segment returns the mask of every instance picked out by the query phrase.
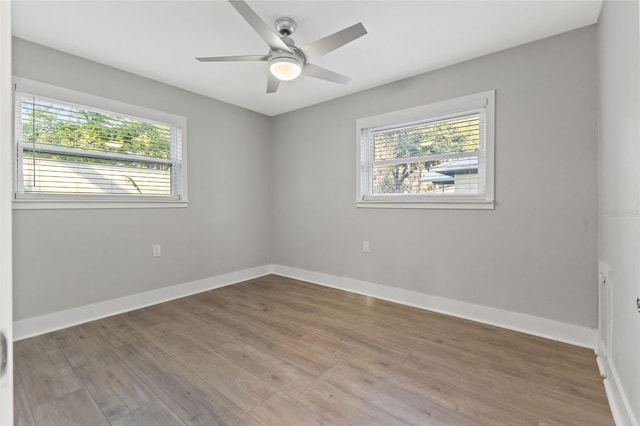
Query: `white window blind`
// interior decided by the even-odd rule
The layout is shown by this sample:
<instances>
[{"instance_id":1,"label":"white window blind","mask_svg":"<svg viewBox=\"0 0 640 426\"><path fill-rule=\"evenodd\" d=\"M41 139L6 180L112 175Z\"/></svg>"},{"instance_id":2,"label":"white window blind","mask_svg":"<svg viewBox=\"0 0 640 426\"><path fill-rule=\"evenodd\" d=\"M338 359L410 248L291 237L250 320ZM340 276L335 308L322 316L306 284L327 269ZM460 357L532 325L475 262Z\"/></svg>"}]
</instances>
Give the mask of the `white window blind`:
<instances>
[{"instance_id":1,"label":"white window blind","mask_svg":"<svg viewBox=\"0 0 640 426\"><path fill-rule=\"evenodd\" d=\"M15 131L17 160L16 199L78 200L111 201L179 201L184 199L183 164L182 157L183 129L180 123L159 121L38 95L34 93L15 91Z\"/></svg>"},{"instance_id":2,"label":"white window blind","mask_svg":"<svg viewBox=\"0 0 640 426\"><path fill-rule=\"evenodd\" d=\"M386 208L382 203L472 203L493 201L492 186L493 145L492 141L493 97L486 94L430 105L359 120L359 182L357 203L370 202Z\"/></svg>"}]
</instances>

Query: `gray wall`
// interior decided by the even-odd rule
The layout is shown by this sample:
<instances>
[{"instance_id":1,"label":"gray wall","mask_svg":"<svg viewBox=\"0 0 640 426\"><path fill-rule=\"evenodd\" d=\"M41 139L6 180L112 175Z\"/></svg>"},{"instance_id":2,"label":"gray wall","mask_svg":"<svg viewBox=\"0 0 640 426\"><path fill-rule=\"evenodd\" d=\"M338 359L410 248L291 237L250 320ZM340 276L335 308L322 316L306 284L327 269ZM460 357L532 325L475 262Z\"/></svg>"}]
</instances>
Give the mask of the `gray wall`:
<instances>
[{"instance_id":1,"label":"gray wall","mask_svg":"<svg viewBox=\"0 0 640 426\"><path fill-rule=\"evenodd\" d=\"M629 2L605 1L598 29L598 54L600 121L600 201L599 256L613 269L608 280L613 292L612 302L613 326L611 355L620 382L634 411L636 419L640 420L640 325L640 317L635 308L636 297L640 296L640 181L639 76L639 14L637 1ZM627 420L622 420L622 424L632 424Z\"/></svg>"},{"instance_id":2,"label":"gray wall","mask_svg":"<svg viewBox=\"0 0 640 426\"><path fill-rule=\"evenodd\" d=\"M276 117L272 123L273 204L274 212L274 263L383 284L591 327L596 327L597 285L597 180L595 27L578 30ZM355 207L355 121L359 118L487 90L496 88L496 209L492 211L359 209ZM371 254L361 252L363 239L370 240Z\"/></svg>"},{"instance_id":3,"label":"gray wall","mask_svg":"<svg viewBox=\"0 0 640 426\"><path fill-rule=\"evenodd\" d=\"M596 235L597 203L595 30L593 26L290 113L272 119L108 67L15 39L14 74L187 116L189 125L189 179L190 205L187 209L15 211L15 316L17 320L99 301L271 262L408 289L586 326L596 326ZM355 208L355 119L486 90L496 88L496 209L492 211L359 209ZM150 255L151 244L162 243L163 257L153 260ZM363 238L371 241L371 254L360 252Z\"/></svg>"},{"instance_id":4,"label":"gray wall","mask_svg":"<svg viewBox=\"0 0 640 426\"><path fill-rule=\"evenodd\" d=\"M18 39L14 39L13 69L14 75L70 88L184 116L188 119L188 174L190 203L188 208L88 210L14 210L14 319L18 320L109 299L269 263L270 242L268 235L270 226L268 145L269 121L267 117L182 90ZM162 244L162 258L151 259L151 247L155 243Z\"/></svg>"}]
</instances>

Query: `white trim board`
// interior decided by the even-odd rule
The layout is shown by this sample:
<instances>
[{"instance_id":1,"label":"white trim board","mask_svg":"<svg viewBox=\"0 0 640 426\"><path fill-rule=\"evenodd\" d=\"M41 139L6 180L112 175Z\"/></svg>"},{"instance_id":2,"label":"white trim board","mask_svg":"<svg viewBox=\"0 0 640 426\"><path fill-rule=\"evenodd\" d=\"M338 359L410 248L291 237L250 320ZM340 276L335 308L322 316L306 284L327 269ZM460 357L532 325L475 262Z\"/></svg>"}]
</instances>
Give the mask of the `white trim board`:
<instances>
[{"instance_id":1,"label":"white trim board","mask_svg":"<svg viewBox=\"0 0 640 426\"><path fill-rule=\"evenodd\" d=\"M617 425L640 426L640 423L634 414L629 400L621 384L614 362L606 355L596 357L598 367L601 375L604 379L603 382L606 394L615 424Z\"/></svg>"},{"instance_id":2,"label":"white trim board","mask_svg":"<svg viewBox=\"0 0 640 426\"><path fill-rule=\"evenodd\" d=\"M629 399L628 399L624 390L620 384L620 380L615 367L609 360L604 360L608 365L608 371L609 373L603 381L608 402L616 425L640 426L640 422L634 416Z\"/></svg>"},{"instance_id":3,"label":"white trim board","mask_svg":"<svg viewBox=\"0 0 640 426\"><path fill-rule=\"evenodd\" d=\"M396 288L364 281L306 270L279 265L272 265L272 270L274 274L381 299L423 309L471 320L571 344L596 350L597 330L590 328L520 313L455 300L404 289Z\"/></svg>"},{"instance_id":4,"label":"white trim board","mask_svg":"<svg viewBox=\"0 0 640 426\"><path fill-rule=\"evenodd\" d=\"M72 326L156 304L252 279L269 274L271 270L269 264L255 267L176 285L99 302L70 309L16 321L13 324L13 337L16 341Z\"/></svg>"}]
</instances>

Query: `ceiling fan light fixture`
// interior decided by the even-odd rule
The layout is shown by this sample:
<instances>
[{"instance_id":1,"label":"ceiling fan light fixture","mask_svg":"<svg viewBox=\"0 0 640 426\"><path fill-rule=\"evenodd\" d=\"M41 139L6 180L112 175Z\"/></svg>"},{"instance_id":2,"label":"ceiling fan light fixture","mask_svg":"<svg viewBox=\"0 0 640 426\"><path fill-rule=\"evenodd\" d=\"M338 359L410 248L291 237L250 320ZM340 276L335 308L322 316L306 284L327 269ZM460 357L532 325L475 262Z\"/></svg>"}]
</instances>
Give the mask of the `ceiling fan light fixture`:
<instances>
[{"instance_id":1,"label":"ceiling fan light fixture","mask_svg":"<svg viewBox=\"0 0 640 426\"><path fill-rule=\"evenodd\" d=\"M295 79L301 74L303 65L302 62L295 58L287 57L278 57L270 60L269 67L271 74L280 80L285 81L290 81Z\"/></svg>"},{"instance_id":2,"label":"ceiling fan light fixture","mask_svg":"<svg viewBox=\"0 0 640 426\"><path fill-rule=\"evenodd\" d=\"M266 43L270 49L266 55L254 55L201 57L195 58L201 62L245 61L268 62L270 74L267 83L266 93L276 93L281 81L290 81L299 77L304 70L305 75L319 79L340 84L349 84L350 78L310 63L317 58L335 50L367 34L365 27L360 23L351 26L315 41L299 49L290 37L296 29L297 25L294 19L287 17L278 17L275 22L276 32L249 6L245 0L228 0L231 5Z\"/></svg>"}]
</instances>

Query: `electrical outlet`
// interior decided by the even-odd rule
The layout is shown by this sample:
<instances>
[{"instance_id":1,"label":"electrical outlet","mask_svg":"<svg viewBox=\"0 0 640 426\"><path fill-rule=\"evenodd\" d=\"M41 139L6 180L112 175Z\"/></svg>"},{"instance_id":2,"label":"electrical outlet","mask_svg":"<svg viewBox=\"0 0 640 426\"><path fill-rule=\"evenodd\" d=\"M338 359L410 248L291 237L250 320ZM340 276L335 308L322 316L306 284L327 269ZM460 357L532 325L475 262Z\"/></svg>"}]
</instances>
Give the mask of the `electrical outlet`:
<instances>
[{"instance_id":1,"label":"electrical outlet","mask_svg":"<svg viewBox=\"0 0 640 426\"><path fill-rule=\"evenodd\" d=\"M159 244L154 244L152 247L152 257L160 257L161 255L161 245Z\"/></svg>"},{"instance_id":2,"label":"electrical outlet","mask_svg":"<svg viewBox=\"0 0 640 426\"><path fill-rule=\"evenodd\" d=\"M370 244L368 240L364 240L362 243L362 251L366 253L370 253Z\"/></svg>"}]
</instances>

